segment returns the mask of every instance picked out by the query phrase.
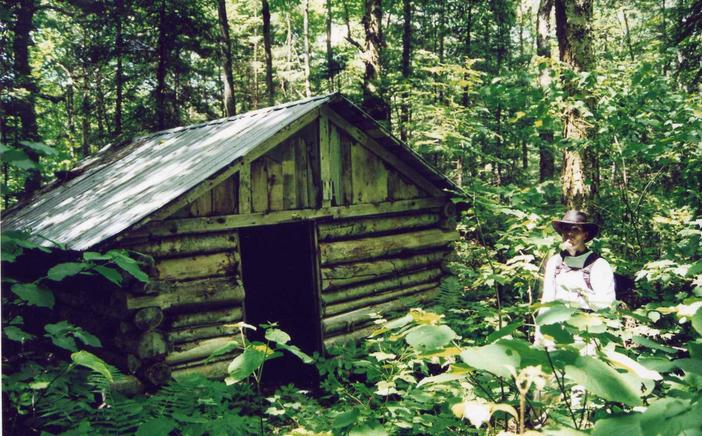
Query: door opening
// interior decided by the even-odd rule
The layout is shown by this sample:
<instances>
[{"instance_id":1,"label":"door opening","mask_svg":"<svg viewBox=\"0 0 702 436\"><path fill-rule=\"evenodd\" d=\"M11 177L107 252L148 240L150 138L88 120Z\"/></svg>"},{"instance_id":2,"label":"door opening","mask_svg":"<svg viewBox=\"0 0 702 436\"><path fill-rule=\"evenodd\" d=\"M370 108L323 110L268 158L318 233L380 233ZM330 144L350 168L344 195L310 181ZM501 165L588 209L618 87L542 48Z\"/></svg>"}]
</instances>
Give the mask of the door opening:
<instances>
[{"instance_id":1,"label":"door opening","mask_svg":"<svg viewBox=\"0 0 702 436\"><path fill-rule=\"evenodd\" d=\"M244 306L246 322L258 326L264 323L277 322L280 328L291 336L291 342L310 355L316 351L321 351L321 329L316 273L316 251L314 247L314 224L310 222L244 228L240 230L240 247L245 298ZM315 366L302 363L298 358L285 351L282 356L265 363L263 383L277 385L293 383L301 387L318 387L319 379ZM260 328L250 337L265 342Z\"/></svg>"}]
</instances>

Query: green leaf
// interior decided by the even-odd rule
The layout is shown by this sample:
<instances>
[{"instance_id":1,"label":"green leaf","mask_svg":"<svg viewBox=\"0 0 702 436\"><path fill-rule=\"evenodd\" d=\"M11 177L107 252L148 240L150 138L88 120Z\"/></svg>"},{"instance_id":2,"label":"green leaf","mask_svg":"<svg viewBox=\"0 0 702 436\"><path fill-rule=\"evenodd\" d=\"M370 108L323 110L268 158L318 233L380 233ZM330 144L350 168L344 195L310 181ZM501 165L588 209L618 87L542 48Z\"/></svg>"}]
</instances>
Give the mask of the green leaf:
<instances>
[{"instance_id":1,"label":"green leaf","mask_svg":"<svg viewBox=\"0 0 702 436\"><path fill-rule=\"evenodd\" d=\"M108 261L113 259L114 258L110 255L97 252L84 252L83 255L83 259L86 261L95 261L99 260Z\"/></svg>"},{"instance_id":2,"label":"green leaf","mask_svg":"<svg viewBox=\"0 0 702 436\"><path fill-rule=\"evenodd\" d=\"M457 335L451 328L445 325L421 325L412 329L411 329L405 338L406 342L416 350L422 353L438 349L443 347L451 342Z\"/></svg>"},{"instance_id":3,"label":"green leaf","mask_svg":"<svg viewBox=\"0 0 702 436\"><path fill-rule=\"evenodd\" d=\"M228 372L231 378L236 382L243 380L253 374L264 362L266 357L265 353L249 347L245 349L243 353L236 357L228 366Z\"/></svg>"},{"instance_id":4,"label":"green leaf","mask_svg":"<svg viewBox=\"0 0 702 436\"><path fill-rule=\"evenodd\" d=\"M122 277L120 273L115 269L99 265L93 267L94 270L108 280L118 286L121 286L122 282Z\"/></svg>"},{"instance_id":5,"label":"green leaf","mask_svg":"<svg viewBox=\"0 0 702 436\"><path fill-rule=\"evenodd\" d=\"M72 334L73 331L76 327L66 321L62 321L54 324L47 324L43 327L47 333L47 337L51 339L53 344L61 348L63 348L69 351L78 351L76 342Z\"/></svg>"},{"instance_id":6,"label":"green leaf","mask_svg":"<svg viewBox=\"0 0 702 436\"><path fill-rule=\"evenodd\" d=\"M569 307L561 304L553 306L544 308L535 320L538 326L548 325L567 321L576 310L575 308Z\"/></svg>"},{"instance_id":7,"label":"green leaf","mask_svg":"<svg viewBox=\"0 0 702 436\"><path fill-rule=\"evenodd\" d=\"M303 363L310 364L314 362L314 360L312 357L305 353L295 345L279 344L278 343L278 347L288 351L303 361Z\"/></svg>"},{"instance_id":8,"label":"green leaf","mask_svg":"<svg viewBox=\"0 0 702 436\"><path fill-rule=\"evenodd\" d=\"M639 386L631 380L624 377L611 367L599 360L588 356L580 356L570 365L565 365L566 376L575 382L582 385L591 392L607 400L621 402L631 406L636 406L641 404L641 394Z\"/></svg>"},{"instance_id":9,"label":"green leaf","mask_svg":"<svg viewBox=\"0 0 702 436\"><path fill-rule=\"evenodd\" d=\"M135 434L135 436L167 435L176 428L177 422L171 419L163 417L154 418L144 422L139 426Z\"/></svg>"},{"instance_id":10,"label":"green leaf","mask_svg":"<svg viewBox=\"0 0 702 436\"><path fill-rule=\"evenodd\" d=\"M88 265L84 263L70 262L65 263L57 264L48 271L47 275L50 280L56 281L60 281L67 277L75 275L81 272L86 269Z\"/></svg>"},{"instance_id":11,"label":"green leaf","mask_svg":"<svg viewBox=\"0 0 702 436\"><path fill-rule=\"evenodd\" d=\"M22 169L27 170L37 168L38 165L29 158L29 157L24 151L12 148L13 149L6 149L2 154L0 158L2 161L7 163L12 166Z\"/></svg>"},{"instance_id":12,"label":"green leaf","mask_svg":"<svg viewBox=\"0 0 702 436\"><path fill-rule=\"evenodd\" d=\"M268 329L265 333L265 338L270 341L274 342L278 344L285 344L291 340L291 337L285 332L279 329Z\"/></svg>"},{"instance_id":13,"label":"green leaf","mask_svg":"<svg viewBox=\"0 0 702 436\"><path fill-rule=\"evenodd\" d=\"M55 301L52 291L41 287L33 283L22 284L22 283L12 285L11 289L13 293L23 300L27 302L27 304L39 307L53 308Z\"/></svg>"},{"instance_id":14,"label":"green leaf","mask_svg":"<svg viewBox=\"0 0 702 436\"><path fill-rule=\"evenodd\" d=\"M565 325L558 323L560 324L555 324L545 325L540 328L541 333L549 336L553 338L556 343L563 344L572 344L574 341L573 335L563 326Z\"/></svg>"},{"instance_id":15,"label":"green leaf","mask_svg":"<svg viewBox=\"0 0 702 436\"><path fill-rule=\"evenodd\" d=\"M144 283L148 283L149 279L148 275L143 272L139 267L138 263L133 259L120 252L112 249L109 253L115 263L121 268L130 274L138 280Z\"/></svg>"},{"instance_id":16,"label":"green leaf","mask_svg":"<svg viewBox=\"0 0 702 436\"><path fill-rule=\"evenodd\" d=\"M108 382L113 382L113 378L112 374L103 360L91 353L86 351L79 351L71 354L72 361L77 365L86 367L102 375Z\"/></svg>"},{"instance_id":17,"label":"green leaf","mask_svg":"<svg viewBox=\"0 0 702 436\"><path fill-rule=\"evenodd\" d=\"M351 425L355 424L360 414L359 410L356 408L352 408L350 411L342 413L336 416L332 424L333 428L338 429L347 427Z\"/></svg>"},{"instance_id":18,"label":"green leaf","mask_svg":"<svg viewBox=\"0 0 702 436\"><path fill-rule=\"evenodd\" d=\"M641 426L644 435L658 436L659 435L677 435L686 434L686 430L699 430L700 422L700 416L702 416L702 401L698 400L694 403L689 399L669 398L660 399L652 403L645 412L641 415Z\"/></svg>"},{"instance_id":19,"label":"green leaf","mask_svg":"<svg viewBox=\"0 0 702 436\"><path fill-rule=\"evenodd\" d=\"M25 141L20 141L20 144L42 155L49 156L54 156L58 154L57 150L45 144L39 142Z\"/></svg>"},{"instance_id":20,"label":"green leaf","mask_svg":"<svg viewBox=\"0 0 702 436\"><path fill-rule=\"evenodd\" d=\"M3 328L3 332L6 337L11 340L19 342L26 342L30 340L35 338L35 336L31 334L24 331L18 327L14 326L10 326Z\"/></svg>"},{"instance_id":21,"label":"green leaf","mask_svg":"<svg viewBox=\"0 0 702 436\"><path fill-rule=\"evenodd\" d=\"M366 424L354 428L349 432L349 436L387 436L388 434L383 427L379 424Z\"/></svg>"},{"instance_id":22,"label":"green leaf","mask_svg":"<svg viewBox=\"0 0 702 436\"><path fill-rule=\"evenodd\" d=\"M228 353L237 348L241 348L241 344L237 341L233 340L219 347L212 352L207 358L206 363L217 357Z\"/></svg>"},{"instance_id":23,"label":"green leaf","mask_svg":"<svg viewBox=\"0 0 702 436\"><path fill-rule=\"evenodd\" d=\"M700 259L689 267L686 276L691 277L693 277L699 275L702 271L702 259Z\"/></svg>"},{"instance_id":24,"label":"green leaf","mask_svg":"<svg viewBox=\"0 0 702 436\"><path fill-rule=\"evenodd\" d=\"M696 312L691 319L691 323L693 327L697 332L698 334L702 335L702 307L700 307Z\"/></svg>"},{"instance_id":25,"label":"green leaf","mask_svg":"<svg viewBox=\"0 0 702 436\"><path fill-rule=\"evenodd\" d=\"M101 343L99 339L95 336L87 332L81 328L78 327L72 332L74 336L80 340L86 345L94 347L101 347Z\"/></svg>"},{"instance_id":26,"label":"green leaf","mask_svg":"<svg viewBox=\"0 0 702 436\"><path fill-rule=\"evenodd\" d=\"M518 353L512 349L504 345L498 343L494 343L479 347L471 347L464 350L460 355L463 362L476 369L487 371L501 377L511 377L512 373L520 366L521 359Z\"/></svg>"},{"instance_id":27,"label":"green leaf","mask_svg":"<svg viewBox=\"0 0 702 436\"><path fill-rule=\"evenodd\" d=\"M631 414L598 420L595 424L592 434L594 436L609 436L616 435L641 436L642 432L640 424L641 418L641 414Z\"/></svg>"},{"instance_id":28,"label":"green leaf","mask_svg":"<svg viewBox=\"0 0 702 436\"><path fill-rule=\"evenodd\" d=\"M665 352L666 353L676 353L677 351L673 348L660 344L646 337L642 336L635 336L632 338L633 342L634 342L645 347Z\"/></svg>"},{"instance_id":29,"label":"green leaf","mask_svg":"<svg viewBox=\"0 0 702 436\"><path fill-rule=\"evenodd\" d=\"M504 327L503 328L492 333L486 338L486 342L489 343L493 342L498 339L503 337L509 335L515 331L515 330L523 325L523 321L519 320Z\"/></svg>"}]
</instances>

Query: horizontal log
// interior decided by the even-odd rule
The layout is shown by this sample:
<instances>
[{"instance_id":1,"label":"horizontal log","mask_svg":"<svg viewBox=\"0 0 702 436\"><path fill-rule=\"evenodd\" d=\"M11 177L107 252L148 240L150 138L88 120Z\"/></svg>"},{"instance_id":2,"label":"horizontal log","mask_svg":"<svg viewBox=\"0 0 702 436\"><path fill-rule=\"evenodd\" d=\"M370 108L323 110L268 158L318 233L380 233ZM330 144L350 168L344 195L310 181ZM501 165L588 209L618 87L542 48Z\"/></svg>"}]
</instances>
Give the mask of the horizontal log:
<instances>
[{"instance_id":1,"label":"horizontal log","mask_svg":"<svg viewBox=\"0 0 702 436\"><path fill-rule=\"evenodd\" d=\"M240 331L239 327L233 324L221 324L223 325L205 326L185 328L170 331L167 336L170 343L177 344L228 335L237 335Z\"/></svg>"},{"instance_id":2,"label":"horizontal log","mask_svg":"<svg viewBox=\"0 0 702 436\"><path fill-rule=\"evenodd\" d=\"M156 239L143 238L122 241L119 246L135 251L159 258L168 257L194 255L212 253L233 250L237 247L237 233L230 231L228 232L182 236L165 237Z\"/></svg>"},{"instance_id":3,"label":"horizontal log","mask_svg":"<svg viewBox=\"0 0 702 436\"><path fill-rule=\"evenodd\" d=\"M172 235L195 234L231 230L239 228L325 218L339 218L389 214L415 210L431 209L441 207L447 202L446 198L430 198L407 200L348 206L326 207L315 209L288 210L265 213L258 213L227 215L213 217L187 218L170 220L154 221L147 224L142 228L129 233L129 238L150 237L159 237Z\"/></svg>"},{"instance_id":4,"label":"horizontal log","mask_svg":"<svg viewBox=\"0 0 702 436\"><path fill-rule=\"evenodd\" d=\"M322 294L322 300L325 305L329 305L340 302L377 295L387 291L409 287L437 280L442 274L441 268L432 268L405 275L390 278L375 282Z\"/></svg>"},{"instance_id":5,"label":"horizontal log","mask_svg":"<svg viewBox=\"0 0 702 436\"><path fill-rule=\"evenodd\" d=\"M133 397L139 395L143 393L145 389L143 384L137 377L130 375L124 375L116 378L110 385L110 389L112 392L116 392L128 397Z\"/></svg>"},{"instance_id":6,"label":"horizontal log","mask_svg":"<svg viewBox=\"0 0 702 436\"><path fill-rule=\"evenodd\" d=\"M336 334L340 332L351 332L373 322L369 314L376 313L382 314L393 313L399 311L406 311L415 306L435 299L438 295L438 290L432 291L425 291L412 295L379 304L371 305L349 312L341 314L322 320L324 336Z\"/></svg>"},{"instance_id":7,"label":"horizontal log","mask_svg":"<svg viewBox=\"0 0 702 436\"><path fill-rule=\"evenodd\" d=\"M235 307L229 307L222 309L179 314L169 317L169 323L172 328L193 327L193 326L213 324L233 323L242 320L242 309L239 305Z\"/></svg>"},{"instance_id":8,"label":"horizontal log","mask_svg":"<svg viewBox=\"0 0 702 436\"><path fill-rule=\"evenodd\" d=\"M128 318L130 314L126 305L126 297L124 291L116 290L109 292L92 292L85 290L77 289L71 290L55 289L54 293L56 300L75 311L83 312L92 316L99 315L105 321L112 319L124 319Z\"/></svg>"},{"instance_id":9,"label":"horizontal log","mask_svg":"<svg viewBox=\"0 0 702 436\"><path fill-rule=\"evenodd\" d=\"M369 262L361 262L349 264L340 264L327 267L321 269L322 279L322 286L324 290L333 289L357 283L373 280L377 280L387 276L401 274L411 270L426 268L440 264L448 252L443 248L441 251L429 253L420 254L408 257L397 257L377 260Z\"/></svg>"},{"instance_id":10,"label":"horizontal log","mask_svg":"<svg viewBox=\"0 0 702 436\"><path fill-rule=\"evenodd\" d=\"M211 379L223 379L228 375L227 370L230 363L233 357L224 360L218 361L207 364L180 368L176 367L172 368L172 377L177 380L187 377L194 374L199 374Z\"/></svg>"},{"instance_id":11,"label":"horizontal log","mask_svg":"<svg viewBox=\"0 0 702 436\"><path fill-rule=\"evenodd\" d=\"M165 280L174 280L193 279L216 276L227 275L234 276L237 271L237 256L235 252L222 252L219 253L157 260L155 264L156 279Z\"/></svg>"},{"instance_id":12,"label":"horizontal log","mask_svg":"<svg viewBox=\"0 0 702 436\"><path fill-rule=\"evenodd\" d=\"M172 365L178 365L190 361L206 359L216 350L234 341L240 344L240 340L236 336L230 335L231 336L219 337L186 343L174 346L176 350L170 353L165 357L165 362Z\"/></svg>"},{"instance_id":13,"label":"horizontal log","mask_svg":"<svg viewBox=\"0 0 702 436\"><path fill-rule=\"evenodd\" d=\"M141 366L141 360L137 357L135 355L116 351L103 346L103 348L96 349L94 350L96 355L104 360L108 363L115 366L124 373L129 374L136 374Z\"/></svg>"},{"instance_id":14,"label":"horizontal log","mask_svg":"<svg viewBox=\"0 0 702 436\"><path fill-rule=\"evenodd\" d=\"M415 232L345 241L320 243L320 254L322 265L329 265L339 263L347 263L413 252L445 246L458 238L458 233L451 231L445 231L438 229L429 229Z\"/></svg>"},{"instance_id":15,"label":"horizontal log","mask_svg":"<svg viewBox=\"0 0 702 436\"><path fill-rule=\"evenodd\" d=\"M155 295L137 296L125 294L126 306L129 310L153 306L160 307L164 310L168 309L179 310L201 306L232 305L240 304L244 298L244 288L231 277L212 278L186 281L162 282L157 282L160 293Z\"/></svg>"},{"instance_id":16,"label":"horizontal log","mask_svg":"<svg viewBox=\"0 0 702 436\"><path fill-rule=\"evenodd\" d=\"M388 232L397 232L403 230L425 228L435 226L439 221L440 217L438 213L426 213L428 214L410 215L398 215L386 217L373 217L367 218L349 219L319 224L318 236L320 241L331 241Z\"/></svg>"},{"instance_id":17,"label":"horizontal log","mask_svg":"<svg viewBox=\"0 0 702 436\"><path fill-rule=\"evenodd\" d=\"M440 285L437 280L426 283L404 288L394 291L387 292L369 297L361 298L327 306L323 309L325 318L368 306L385 302L405 296L436 288Z\"/></svg>"},{"instance_id":18,"label":"horizontal log","mask_svg":"<svg viewBox=\"0 0 702 436\"><path fill-rule=\"evenodd\" d=\"M143 331L153 330L160 326L164 319L164 315L162 309L156 305L137 310L134 316L134 323L137 328Z\"/></svg>"}]
</instances>

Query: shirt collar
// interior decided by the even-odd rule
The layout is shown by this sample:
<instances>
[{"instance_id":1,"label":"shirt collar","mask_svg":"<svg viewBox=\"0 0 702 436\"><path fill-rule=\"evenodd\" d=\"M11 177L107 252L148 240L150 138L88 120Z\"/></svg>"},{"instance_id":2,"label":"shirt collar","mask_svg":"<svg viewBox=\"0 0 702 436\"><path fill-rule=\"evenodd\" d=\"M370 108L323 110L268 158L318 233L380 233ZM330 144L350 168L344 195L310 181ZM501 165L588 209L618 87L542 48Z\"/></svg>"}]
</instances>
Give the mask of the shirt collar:
<instances>
[{"instance_id":1,"label":"shirt collar","mask_svg":"<svg viewBox=\"0 0 702 436\"><path fill-rule=\"evenodd\" d=\"M586 250L585 252L579 255L575 256L565 256L562 261L568 266L574 268L583 268L584 264L588 257L592 253L590 250Z\"/></svg>"}]
</instances>

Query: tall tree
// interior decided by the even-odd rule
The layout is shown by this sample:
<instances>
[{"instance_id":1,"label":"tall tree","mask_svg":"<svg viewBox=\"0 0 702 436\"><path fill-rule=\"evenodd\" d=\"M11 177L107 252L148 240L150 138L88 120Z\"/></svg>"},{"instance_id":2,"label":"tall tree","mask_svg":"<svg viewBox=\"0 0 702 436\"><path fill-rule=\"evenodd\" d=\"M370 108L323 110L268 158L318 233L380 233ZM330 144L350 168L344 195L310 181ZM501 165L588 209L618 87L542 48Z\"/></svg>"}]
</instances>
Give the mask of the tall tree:
<instances>
[{"instance_id":1,"label":"tall tree","mask_svg":"<svg viewBox=\"0 0 702 436\"><path fill-rule=\"evenodd\" d=\"M334 64L332 46L332 0L326 0L326 10L327 14L326 21L326 58L327 64L328 86L328 91L333 93L334 87L334 72L335 68Z\"/></svg>"},{"instance_id":2,"label":"tall tree","mask_svg":"<svg viewBox=\"0 0 702 436\"><path fill-rule=\"evenodd\" d=\"M114 41L116 62L115 75L115 102L114 125L114 136L121 135L122 131L123 93L124 84L123 67L124 37L123 39L123 26L126 16L124 0L115 0L114 20L115 22L115 43Z\"/></svg>"},{"instance_id":3,"label":"tall tree","mask_svg":"<svg viewBox=\"0 0 702 436\"><path fill-rule=\"evenodd\" d=\"M382 31L382 9L381 0L365 0L364 7L363 23L365 34L365 52L363 58L365 69L363 81L363 99L362 108L376 120L389 127L390 123L390 105L385 101L382 82L382 59L385 42Z\"/></svg>"},{"instance_id":4,"label":"tall tree","mask_svg":"<svg viewBox=\"0 0 702 436\"><path fill-rule=\"evenodd\" d=\"M551 22L551 13L553 9L553 0L540 0L536 18L536 42L537 56L543 58L540 64L539 85L544 93L548 92L551 82L550 68L551 50L550 42ZM554 155L551 147L554 137L553 132L548 129L543 129L539 131L540 140L539 149L540 163L539 167L540 181L542 182L553 177L555 171L554 160Z\"/></svg>"},{"instance_id":5,"label":"tall tree","mask_svg":"<svg viewBox=\"0 0 702 436\"><path fill-rule=\"evenodd\" d=\"M303 20L303 29L304 51L304 64L305 86L305 93L306 97L311 97L310 77L311 73L310 66L310 43L309 26L309 0L303 0L302 4Z\"/></svg>"},{"instance_id":6,"label":"tall tree","mask_svg":"<svg viewBox=\"0 0 702 436\"><path fill-rule=\"evenodd\" d=\"M265 58L266 74L266 82L268 101L268 103L271 107L274 103L274 99L273 70L272 60L271 37L271 23L270 8L268 0L262 0L263 37Z\"/></svg>"},{"instance_id":7,"label":"tall tree","mask_svg":"<svg viewBox=\"0 0 702 436\"><path fill-rule=\"evenodd\" d=\"M224 104L226 116L232 116L236 114L236 101L234 91L234 83L232 65L232 56L230 32L225 0L218 0L218 18L220 30L220 50L222 58L222 64L224 88Z\"/></svg>"},{"instance_id":8,"label":"tall tree","mask_svg":"<svg viewBox=\"0 0 702 436\"><path fill-rule=\"evenodd\" d=\"M590 71L593 64L592 34L593 0L555 0L556 31L558 42L560 60L576 73L580 73ZM586 169L579 149L585 144L589 136L590 127L582 110L578 109L574 104L563 113L564 123L564 130L563 135L568 144L563 155L562 186L563 201L570 208L589 209L588 200L592 190L587 184ZM564 87L571 97L589 101L583 94L583 90L578 88L578 81L564 75Z\"/></svg>"},{"instance_id":9,"label":"tall tree","mask_svg":"<svg viewBox=\"0 0 702 436\"><path fill-rule=\"evenodd\" d=\"M35 104L38 90L33 78L29 57L29 48L32 43L31 34L34 26L33 20L37 7L34 0L18 0L15 4L15 18L13 30L14 38L13 43L14 71L16 75L14 87L19 90L23 91L21 97L16 97L11 103L10 113L18 117L21 124L19 140L34 142L40 139L38 131ZM26 148L26 154L36 166L29 169L24 184L23 197L29 197L41 186L41 176L38 168L39 160L39 155L30 148Z\"/></svg>"},{"instance_id":10,"label":"tall tree","mask_svg":"<svg viewBox=\"0 0 702 436\"><path fill-rule=\"evenodd\" d=\"M412 39L412 4L411 0L403 0L403 22L402 45L402 66L401 70L405 88L409 88L409 79L411 75L411 61ZM408 140L408 128L410 115L409 98L409 92L405 91L402 96L402 101L400 107L400 139L405 142Z\"/></svg>"}]
</instances>

